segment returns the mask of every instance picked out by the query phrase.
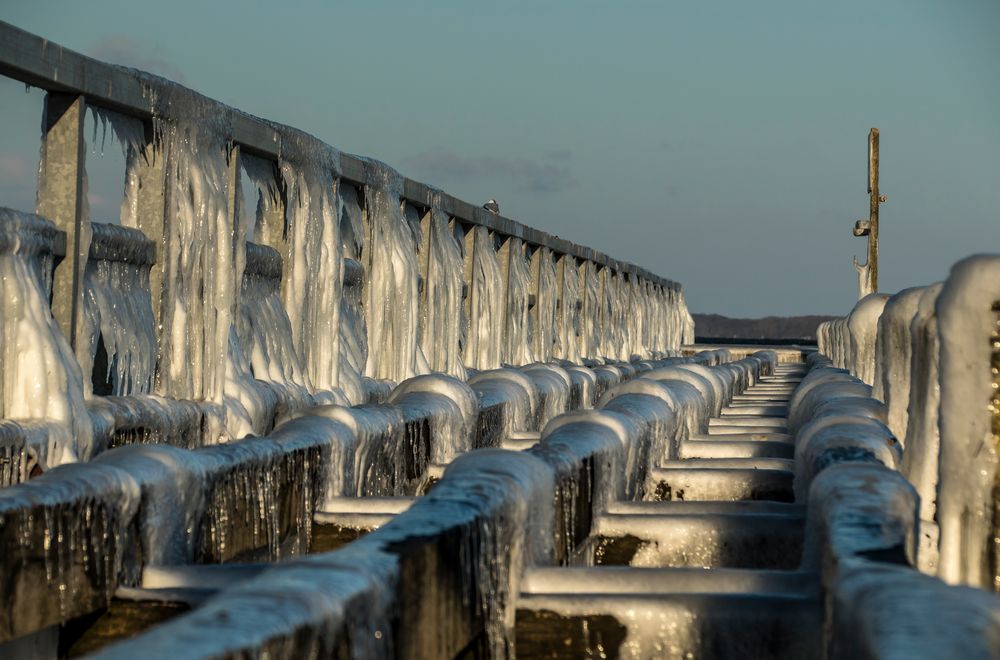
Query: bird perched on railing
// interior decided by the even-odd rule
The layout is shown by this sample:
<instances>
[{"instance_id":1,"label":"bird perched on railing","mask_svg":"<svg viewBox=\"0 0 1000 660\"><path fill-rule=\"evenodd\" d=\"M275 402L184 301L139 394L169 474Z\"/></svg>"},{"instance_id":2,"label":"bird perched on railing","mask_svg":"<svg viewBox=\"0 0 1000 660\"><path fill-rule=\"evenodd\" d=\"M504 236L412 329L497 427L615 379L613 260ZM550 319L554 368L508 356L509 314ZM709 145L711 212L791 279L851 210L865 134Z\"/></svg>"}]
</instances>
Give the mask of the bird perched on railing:
<instances>
[{"instance_id":1,"label":"bird perched on railing","mask_svg":"<svg viewBox=\"0 0 1000 660\"><path fill-rule=\"evenodd\" d=\"M500 210L499 205L495 199L489 199L483 206L483 208L494 214L499 214Z\"/></svg>"}]
</instances>

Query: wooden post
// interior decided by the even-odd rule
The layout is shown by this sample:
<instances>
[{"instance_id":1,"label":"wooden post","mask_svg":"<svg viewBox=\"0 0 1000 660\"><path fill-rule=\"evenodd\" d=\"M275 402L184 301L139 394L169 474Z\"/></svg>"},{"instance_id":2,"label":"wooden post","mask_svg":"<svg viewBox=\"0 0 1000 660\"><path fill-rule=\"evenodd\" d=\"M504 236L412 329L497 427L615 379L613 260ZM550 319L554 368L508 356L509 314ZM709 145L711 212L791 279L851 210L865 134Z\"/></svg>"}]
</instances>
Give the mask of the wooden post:
<instances>
[{"instance_id":1,"label":"wooden post","mask_svg":"<svg viewBox=\"0 0 1000 660\"><path fill-rule=\"evenodd\" d=\"M45 99L43 125L44 132L38 184L37 213L55 223L58 228L66 233L66 256L56 268L53 283L52 312L75 353L88 348L81 339L84 285L84 273L88 258L91 238L91 231L87 200L85 165L86 147L83 130L87 104L83 96L49 93Z\"/></svg>"},{"instance_id":2,"label":"wooden post","mask_svg":"<svg viewBox=\"0 0 1000 660\"><path fill-rule=\"evenodd\" d=\"M878 128L871 128L869 135L869 183L870 211L870 231L868 245L869 281L872 292L878 292L878 229L880 196L879 195L879 132Z\"/></svg>"},{"instance_id":3,"label":"wooden post","mask_svg":"<svg viewBox=\"0 0 1000 660\"><path fill-rule=\"evenodd\" d=\"M868 191L870 199L870 215L868 220L860 220L856 222L853 232L855 236L868 236L867 262L863 264L859 263L854 258L854 267L859 275L859 299L867 295L878 291L878 264L879 210L880 204L886 202L886 197L879 192L879 128L872 128L869 133L868 144Z\"/></svg>"}]
</instances>

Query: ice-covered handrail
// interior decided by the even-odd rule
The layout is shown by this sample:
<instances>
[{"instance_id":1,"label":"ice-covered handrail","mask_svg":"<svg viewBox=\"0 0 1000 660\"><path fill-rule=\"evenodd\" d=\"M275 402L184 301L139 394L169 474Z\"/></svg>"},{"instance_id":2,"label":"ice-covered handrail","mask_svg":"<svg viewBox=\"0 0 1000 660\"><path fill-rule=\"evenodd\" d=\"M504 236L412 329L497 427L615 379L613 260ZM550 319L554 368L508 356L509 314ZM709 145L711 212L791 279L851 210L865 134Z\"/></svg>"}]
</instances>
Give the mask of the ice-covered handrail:
<instances>
[{"instance_id":1,"label":"ice-covered handrail","mask_svg":"<svg viewBox=\"0 0 1000 660\"><path fill-rule=\"evenodd\" d=\"M95 103L113 110L144 118L152 116L151 100L168 87L175 87L175 83L148 74L139 76L135 70L98 61L4 22L0 22L0 74L54 92L84 95ZM627 274L634 274L642 279L679 292L680 284L657 276L639 267L609 257L600 252L551 235L445 194L434 188L410 179L402 179L402 194L409 201L424 208L439 207L455 218L564 254ZM190 92L213 106L212 110L231 126L230 138L254 154L275 160L282 156L284 146L291 138L284 127L256 117ZM340 171L345 179L359 186L371 185L366 159L345 153L340 156Z\"/></svg>"},{"instance_id":2,"label":"ice-covered handrail","mask_svg":"<svg viewBox=\"0 0 1000 660\"><path fill-rule=\"evenodd\" d=\"M886 404L885 422L905 447L900 468L920 493L921 551L918 561L921 570L951 582L1000 590L1000 548L994 541L1000 526L1000 512L995 495L998 471L997 451L1000 444L1000 356L1000 256L976 255L955 264L946 282L904 290L892 296L870 296L860 301L849 317L822 324L818 331L821 351L829 354L835 366L845 368L874 386L872 395Z\"/></svg>"},{"instance_id":3,"label":"ice-covered handrail","mask_svg":"<svg viewBox=\"0 0 1000 660\"><path fill-rule=\"evenodd\" d=\"M203 442L209 444L269 431L279 415L317 404L381 402L392 385L416 375L440 372L464 379L467 370L488 370L531 362L658 359L675 352L689 332L690 316L678 284L465 203L405 178L385 163L346 154L297 129L250 116L168 80L139 71L98 62L0 22L0 73L46 89L37 210L57 225L63 244L48 250L65 258L56 262L52 312L83 370L84 395L160 396L203 404ZM84 124L89 117L122 146L126 172L120 227L97 224L88 215ZM87 457L105 441L91 442L79 431L66 449L68 458ZM583 380L570 396L582 396Z\"/></svg>"},{"instance_id":4,"label":"ice-covered handrail","mask_svg":"<svg viewBox=\"0 0 1000 660\"><path fill-rule=\"evenodd\" d=\"M809 501L803 569L819 571L828 606L824 641L826 658L886 658L993 657L1000 632L1000 599L977 590L950 586L915 570L917 566L926 571L936 564L934 535L927 537L919 494L897 469L900 449L885 422L888 409L861 388L842 388L859 382L820 353L810 357L811 370L800 386L791 404L802 421L796 437L796 498Z\"/></svg>"}]
</instances>

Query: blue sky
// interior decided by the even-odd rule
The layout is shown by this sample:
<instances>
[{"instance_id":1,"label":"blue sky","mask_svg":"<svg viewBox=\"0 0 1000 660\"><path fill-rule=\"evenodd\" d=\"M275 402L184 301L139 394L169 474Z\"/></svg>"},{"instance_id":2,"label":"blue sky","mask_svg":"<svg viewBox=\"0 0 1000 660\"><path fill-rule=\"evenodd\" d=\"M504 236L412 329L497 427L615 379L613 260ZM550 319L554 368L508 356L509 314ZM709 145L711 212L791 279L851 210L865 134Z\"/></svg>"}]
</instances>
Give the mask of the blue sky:
<instances>
[{"instance_id":1,"label":"blue sky","mask_svg":"<svg viewBox=\"0 0 1000 660\"><path fill-rule=\"evenodd\" d=\"M883 190L881 284L885 292L944 278L951 264L969 253L1000 250L1000 8L994 0L771 1L710 0L630 2L551 0L543 2L282 2L261 9L244 3L177 0L149 5L108 0L6 0L0 18L86 54L157 72L255 114L303 129L344 150L385 160L404 173L473 202L496 197L505 215L683 282L691 310L742 316L846 312L857 294L851 254L864 255L864 241L850 235L854 220L867 215L866 136L871 125L881 128ZM0 127L0 204L29 205L37 150L41 95L8 81L0 83L0 102L7 118ZM108 151L91 166L95 218L117 207L119 162Z\"/></svg>"}]
</instances>

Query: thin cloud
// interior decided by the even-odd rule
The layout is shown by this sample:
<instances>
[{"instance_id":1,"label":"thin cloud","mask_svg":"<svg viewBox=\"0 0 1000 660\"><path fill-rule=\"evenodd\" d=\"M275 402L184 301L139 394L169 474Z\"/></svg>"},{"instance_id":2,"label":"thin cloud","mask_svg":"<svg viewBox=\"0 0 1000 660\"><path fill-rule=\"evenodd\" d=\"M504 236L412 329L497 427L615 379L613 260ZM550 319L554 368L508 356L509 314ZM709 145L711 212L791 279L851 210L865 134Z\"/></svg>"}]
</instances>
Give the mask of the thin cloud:
<instances>
[{"instance_id":1,"label":"thin cloud","mask_svg":"<svg viewBox=\"0 0 1000 660\"><path fill-rule=\"evenodd\" d=\"M403 163L433 184L437 182L448 182L501 180L507 182L516 190L545 194L562 191L576 186L576 180L566 162L572 154L567 150L548 152L541 159L495 156L465 156L446 148L436 148L403 158Z\"/></svg>"},{"instance_id":2,"label":"thin cloud","mask_svg":"<svg viewBox=\"0 0 1000 660\"><path fill-rule=\"evenodd\" d=\"M182 84L185 79L183 72L175 65L163 57L159 47L146 41L141 41L130 36L121 34L110 34L100 38L90 50L89 54L96 59L153 73Z\"/></svg>"}]
</instances>

